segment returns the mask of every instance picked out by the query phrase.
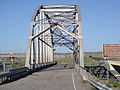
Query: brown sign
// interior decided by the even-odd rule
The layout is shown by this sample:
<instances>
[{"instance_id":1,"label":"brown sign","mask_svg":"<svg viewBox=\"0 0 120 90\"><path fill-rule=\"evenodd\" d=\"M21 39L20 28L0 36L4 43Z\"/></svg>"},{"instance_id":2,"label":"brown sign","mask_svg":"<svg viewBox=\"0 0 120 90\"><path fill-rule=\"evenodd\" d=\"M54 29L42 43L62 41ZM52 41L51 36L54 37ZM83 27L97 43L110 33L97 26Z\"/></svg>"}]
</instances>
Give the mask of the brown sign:
<instances>
[{"instance_id":1,"label":"brown sign","mask_svg":"<svg viewBox=\"0 0 120 90\"><path fill-rule=\"evenodd\" d=\"M120 44L103 44L103 57L120 57Z\"/></svg>"}]
</instances>

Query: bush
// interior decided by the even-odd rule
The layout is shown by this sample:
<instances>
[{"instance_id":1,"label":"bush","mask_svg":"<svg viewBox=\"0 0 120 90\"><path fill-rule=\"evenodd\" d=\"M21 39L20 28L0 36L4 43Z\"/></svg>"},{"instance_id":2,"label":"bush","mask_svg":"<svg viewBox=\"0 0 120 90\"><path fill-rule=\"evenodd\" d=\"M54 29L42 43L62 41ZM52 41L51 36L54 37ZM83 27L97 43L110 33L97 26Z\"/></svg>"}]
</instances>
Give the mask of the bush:
<instances>
[{"instance_id":1,"label":"bush","mask_svg":"<svg viewBox=\"0 0 120 90\"><path fill-rule=\"evenodd\" d=\"M105 84L109 87L120 87L120 82L119 82L115 80L111 80Z\"/></svg>"}]
</instances>

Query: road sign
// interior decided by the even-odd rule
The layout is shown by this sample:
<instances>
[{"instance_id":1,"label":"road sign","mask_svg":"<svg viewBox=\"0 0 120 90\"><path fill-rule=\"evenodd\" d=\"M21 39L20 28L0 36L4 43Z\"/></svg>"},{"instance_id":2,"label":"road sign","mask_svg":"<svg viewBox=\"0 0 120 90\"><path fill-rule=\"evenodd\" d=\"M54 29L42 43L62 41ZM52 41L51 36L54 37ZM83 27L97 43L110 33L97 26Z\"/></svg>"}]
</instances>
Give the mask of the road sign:
<instances>
[{"instance_id":1,"label":"road sign","mask_svg":"<svg viewBox=\"0 0 120 90\"><path fill-rule=\"evenodd\" d=\"M103 44L103 57L105 57L108 58L106 57L111 58L120 57L120 44Z\"/></svg>"}]
</instances>

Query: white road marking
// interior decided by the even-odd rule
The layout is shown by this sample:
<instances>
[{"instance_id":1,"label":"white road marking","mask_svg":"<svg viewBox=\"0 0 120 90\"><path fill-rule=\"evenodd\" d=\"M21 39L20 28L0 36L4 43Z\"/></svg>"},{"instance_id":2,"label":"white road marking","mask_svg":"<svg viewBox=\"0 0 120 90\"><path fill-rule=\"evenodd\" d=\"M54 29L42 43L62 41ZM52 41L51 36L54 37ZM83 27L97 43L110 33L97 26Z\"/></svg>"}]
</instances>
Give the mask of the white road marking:
<instances>
[{"instance_id":1,"label":"white road marking","mask_svg":"<svg viewBox=\"0 0 120 90\"><path fill-rule=\"evenodd\" d=\"M74 78L74 74L72 72L72 78L74 90L76 90L76 87Z\"/></svg>"}]
</instances>

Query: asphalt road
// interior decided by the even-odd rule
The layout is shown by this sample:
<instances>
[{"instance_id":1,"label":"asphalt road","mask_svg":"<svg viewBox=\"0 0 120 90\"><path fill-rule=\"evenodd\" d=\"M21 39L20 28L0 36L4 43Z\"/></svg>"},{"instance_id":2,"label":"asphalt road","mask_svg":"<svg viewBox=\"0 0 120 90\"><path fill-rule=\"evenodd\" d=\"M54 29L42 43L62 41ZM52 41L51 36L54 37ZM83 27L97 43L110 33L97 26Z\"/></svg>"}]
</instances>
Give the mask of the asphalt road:
<instances>
[{"instance_id":1,"label":"asphalt road","mask_svg":"<svg viewBox=\"0 0 120 90\"><path fill-rule=\"evenodd\" d=\"M85 84L81 83L81 78L78 74L74 69L71 69L71 66L64 64L60 65L56 65L41 71L33 73L33 74L19 80L6 84L0 86L0 90L90 90Z\"/></svg>"}]
</instances>

